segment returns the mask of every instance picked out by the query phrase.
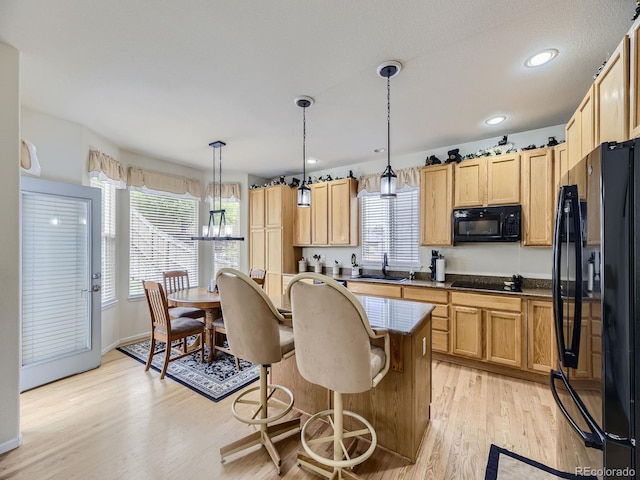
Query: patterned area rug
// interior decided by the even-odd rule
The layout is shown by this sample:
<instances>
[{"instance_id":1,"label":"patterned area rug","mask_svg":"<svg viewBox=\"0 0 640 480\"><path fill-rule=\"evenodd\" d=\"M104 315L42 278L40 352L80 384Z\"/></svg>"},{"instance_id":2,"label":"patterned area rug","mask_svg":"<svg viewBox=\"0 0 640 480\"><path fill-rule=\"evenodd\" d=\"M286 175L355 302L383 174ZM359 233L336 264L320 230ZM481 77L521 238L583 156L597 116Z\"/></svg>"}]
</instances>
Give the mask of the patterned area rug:
<instances>
[{"instance_id":1,"label":"patterned area rug","mask_svg":"<svg viewBox=\"0 0 640 480\"><path fill-rule=\"evenodd\" d=\"M209 364L200 362L200 354L196 353L169 363L166 376L171 378L210 399L216 402L230 395L258 379L260 372L260 367L244 360L240 360L241 371L236 370L234 357L218 351L218 359ZM150 343L149 339L117 348L120 351L146 365ZM164 352L154 355L151 368L159 372L161 371L164 359ZM158 341L156 345L157 350L164 348L164 343ZM205 349L205 359L208 349Z\"/></svg>"},{"instance_id":2,"label":"patterned area rug","mask_svg":"<svg viewBox=\"0 0 640 480\"><path fill-rule=\"evenodd\" d=\"M596 476L582 476L558 471L533 460L526 458L495 445L491 445L485 476L485 480L553 480L564 479L583 480L590 479L597 480Z\"/></svg>"}]
</instances>

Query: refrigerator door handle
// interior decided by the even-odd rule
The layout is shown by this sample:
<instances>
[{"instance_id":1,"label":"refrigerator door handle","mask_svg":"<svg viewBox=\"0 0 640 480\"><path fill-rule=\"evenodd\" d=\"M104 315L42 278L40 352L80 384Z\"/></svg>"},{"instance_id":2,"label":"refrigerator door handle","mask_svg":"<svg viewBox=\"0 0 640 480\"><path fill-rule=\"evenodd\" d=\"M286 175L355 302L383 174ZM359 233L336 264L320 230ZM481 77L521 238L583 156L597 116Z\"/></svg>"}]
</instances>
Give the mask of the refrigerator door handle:
<instances>
[{"instance_id":1,"label":"refrigerator door handle","mask_svg":"<svg viewBox=\"0 0 640 480\"><path fill-rule=\"evenodd\" d=\"M561 371L550 370L550 384L552 393L557 404L564 415L572 427L583 440L587 447L603 450L605 441L618 444L627 447L635 447L635 439L626 438L603 431L590 414L580 398L568 381L566 377ZM570 396L586 423L590 431L588 432L582 430L573 419L560 399L554 381L556 379L561 379Z\"/></svg>"},{"instance_id":2,"label":"refrigerator door handle","mask_svg":"<svg viewBox=\"0 0 640 480\"><path fill-rule=\"evenodd\" d=\"M582 248L581 213L577 185L560 186L554 231L553 249L552 289L556 336L559 356L563 366L570 368L577 368L580 342L581 328L582 294ZM571 334L571 344L569 348L566 347L564 330L564 317L560 270L562 261L561 241L562 229L569 220L568 211L573 212L572 216L574 236L574 257L576 273L574 293L574 309L573 330Z\"/></svg>"}]
</instances>

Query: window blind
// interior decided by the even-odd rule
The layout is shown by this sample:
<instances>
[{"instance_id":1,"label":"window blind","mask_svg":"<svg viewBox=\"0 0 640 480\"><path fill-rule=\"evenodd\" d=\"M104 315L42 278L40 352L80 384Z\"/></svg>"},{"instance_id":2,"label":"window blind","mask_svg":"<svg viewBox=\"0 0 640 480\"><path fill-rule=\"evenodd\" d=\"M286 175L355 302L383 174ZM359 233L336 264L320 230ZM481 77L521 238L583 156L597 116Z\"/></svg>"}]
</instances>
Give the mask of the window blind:
<instances>
[{"instance_id":1,"label":"window blind","mask_svg":"<svg viewBox=\"0 0 640 480\"><path fill-rule=\"evenodd\" d=\"M382 199L378 196L364 196L360 198L361 212L361 227L362 264L371 265L381 266L385 252L388 256L390 266L410 268L419 266L419 199L417 190L397 193L396 200Z\"/></svg>"},{"instance_id":2,"label":"window blind","mask_svg":"<svg viewBox=\"0 0 640 480\"><path fill-rule=\"evenodd\" d=\"M198 250L196 241L189 239L193 236L198 236L198 200L188 199L134 191L130 191L130 271L129 296L136 296L144 294L142 280L162 282L162 272L179 269L188 271L191 285L199 285L198 266Z\"/></svg>"},{"instance_id":3,"label":"window blind","mask_svg":"<svg viewBox=\"0 0 640 480\"><path fill-rule=\"evenodd\" d=\"M116 300L115 277L116 263L116 186L110 183L104 182L92 176L91 181L91 186L101 189L102 210L101 237L102 254L101 263L101 301L103 306Z\"/></svg>"},{"instance_id":4,"label":"window blind","mask_svg":"<svg viewBox=\"0 0 640 480\"><path fill-rule=\"evenodd\" d=\"M88 234L87 227L88 203L75 199L43 194L26 194L22 195L22 366L29 365L64 356L90 347L90 311L89 287Z\"/></svg>"},{"instance_id":5,"label":"window blind","mask_svg":"<svg viewBox=\"0 0 640 480\"><path fill-rule=\"evenodd\" d=\"M220 242L219 241L210 242L212 250L212 278L216 278L218 271L223 268L234 268L238 269L240 266L240 252L241 242L237 241ZM228 232L221 232L221 235L240 236L240 202L228 200L222 198L222 209L225 209L225 215ZM215 208L220 209L220 199L217 199ZM213 202L210 202L210 208L213 209Z\"/></svg>"}]
</instances>

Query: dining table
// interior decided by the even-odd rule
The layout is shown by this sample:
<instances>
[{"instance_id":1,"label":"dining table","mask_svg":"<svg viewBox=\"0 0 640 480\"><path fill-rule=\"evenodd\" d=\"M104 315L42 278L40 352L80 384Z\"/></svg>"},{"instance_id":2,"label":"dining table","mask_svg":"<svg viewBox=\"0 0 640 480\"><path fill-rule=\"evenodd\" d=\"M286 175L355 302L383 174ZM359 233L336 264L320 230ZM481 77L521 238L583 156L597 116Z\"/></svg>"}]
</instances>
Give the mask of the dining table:
<instances>
[{"instance_id":1,"label":"dining table","mask_svg":"<svg viewBox=\"0 0 640 480\"><path fill-rule=\"evenodd\" d=\"M167 296L168 303L173 306L200 308L205 311L205 342L208 349L207 362L211 364L214 354L214 321L221 316L220 301L220 297L218 293L209 291L208 287L196 287L173 292Z\"/></svg>"}]
</instances>

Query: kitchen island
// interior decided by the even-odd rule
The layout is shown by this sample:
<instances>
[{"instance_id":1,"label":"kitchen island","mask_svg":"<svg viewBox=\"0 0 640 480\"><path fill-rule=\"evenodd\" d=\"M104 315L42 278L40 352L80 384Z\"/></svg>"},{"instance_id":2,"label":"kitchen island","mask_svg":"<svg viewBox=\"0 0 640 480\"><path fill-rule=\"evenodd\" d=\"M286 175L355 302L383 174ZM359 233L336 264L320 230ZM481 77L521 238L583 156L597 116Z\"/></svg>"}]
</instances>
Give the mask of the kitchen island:
<instances>
[{"instance_id":1,"label":"kitchen island","mask_svg":"<svg viewBox=\"0 0 640 480\"><path fill-rule=\"evenodd\" d=\"M362 415L370 421L376 430L379 445L415 462L421 441L429 423L431 396L431 313L434 307L427 303L363 296L356 296L363 305L373 330L385 328L390 332L391 355L389 372L377 386L369 391L359 394L344 395L344 408ZM295 396L294 408L309 415L332 407L332 392L322 387L307 382L298 372L295 355L272 366L270 382L290 388ZM277 308L289 310L288 297L271 297ZM351 428L346 421L345 428Z\"/></svg>"}]
</instances>

